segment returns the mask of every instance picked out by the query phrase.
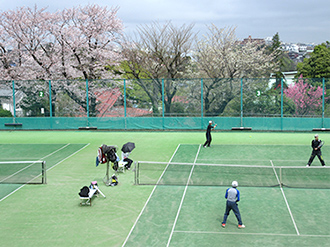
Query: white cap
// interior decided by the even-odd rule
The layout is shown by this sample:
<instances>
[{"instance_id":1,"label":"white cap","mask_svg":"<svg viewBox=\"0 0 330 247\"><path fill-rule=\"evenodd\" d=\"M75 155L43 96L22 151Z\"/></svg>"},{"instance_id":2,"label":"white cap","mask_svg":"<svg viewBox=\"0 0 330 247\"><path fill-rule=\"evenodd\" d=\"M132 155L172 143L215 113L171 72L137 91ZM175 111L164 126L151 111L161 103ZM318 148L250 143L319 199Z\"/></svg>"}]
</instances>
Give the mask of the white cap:
<instances>
[{"instance_id":1,"label":"white cap","mask_svg":"<svg viewBox=\"0 0 330 247\"><path fill-rule=\"evenodd\" d=\"M315 134L314 138L315 136L315 138L318 137L318 134Z\"/></svg>"},{"instance_id":2,"label":"white cap","mask_svg":"<svg viewBox=\"0 0 330 247\"><path fill-rule=\"evenodd\" d=\"M238 182L237 181L233 181L232 183L232 187L236 188L238 186Z\"/></svg>"},{"instance_id":3,"label":"white cap","mask_svg":"<svg viewBox=\"0 0 330 247\"><path fill-rule=\"evenodd\" d=\"M212 121L209 121L209 123L212 123Z\"/></svg>"}]
</instances>

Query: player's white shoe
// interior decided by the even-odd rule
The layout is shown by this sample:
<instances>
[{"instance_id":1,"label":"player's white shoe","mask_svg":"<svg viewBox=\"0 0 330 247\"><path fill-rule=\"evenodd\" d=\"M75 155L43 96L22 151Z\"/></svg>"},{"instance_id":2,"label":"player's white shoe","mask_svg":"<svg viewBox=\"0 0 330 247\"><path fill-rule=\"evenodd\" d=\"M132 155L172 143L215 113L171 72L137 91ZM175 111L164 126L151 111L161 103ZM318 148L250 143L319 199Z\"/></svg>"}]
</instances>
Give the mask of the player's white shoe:
<instances>
[{"instance_id":1,"label":"player's white shoe","mask_svg":"<svg viewBox=\"0 0 330 247\"><path fill-rule=\"evenodd\" d=\"M238 225L238 228L242 229L245 228L245 225L241 224L243 225Z\"/></svg>"},{"instance_id":2,"label":"player's white shoe","mask_svg":"<svg viewBox=\"0 0 330 247\"><path fill-rule=\"evenodd\" d=\"M310 167L311 166L307 164L306 167Z\"/></svg>"}]
</instances>

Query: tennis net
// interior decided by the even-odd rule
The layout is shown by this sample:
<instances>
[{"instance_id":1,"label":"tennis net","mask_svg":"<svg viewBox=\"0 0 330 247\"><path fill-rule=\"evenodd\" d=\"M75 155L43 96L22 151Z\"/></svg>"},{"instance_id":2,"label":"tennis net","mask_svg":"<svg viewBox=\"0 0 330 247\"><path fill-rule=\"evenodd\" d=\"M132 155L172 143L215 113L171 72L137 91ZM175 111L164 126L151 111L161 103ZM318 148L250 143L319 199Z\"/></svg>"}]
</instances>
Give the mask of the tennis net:
<instances>
[{"instance_id":1,"label":"tennis net","mask_svg":"<svg viewBox=\"0 0 330 247\"><path fill-rule=\"evenodd\" d=\"M330 167L312 167L290 166L261 166L239 165L211 164L173 163L140 161L135 163L135 184L140 185L190 185L213 186L231 186L232 181L237 180L240 186L263 187L268 187L283 186L297 188L321 188L330 189Z\"/></svg>"},{"instance_id":2,"label":"tennis net","mask_svg":"<svg viewBox=\"0 0 330 247\"><path fill-rule=\"evenodd\" d=\"M45 161L4 161L0 163L0 184L46 184L46 165Z\"/></svg>"}]
</instances>

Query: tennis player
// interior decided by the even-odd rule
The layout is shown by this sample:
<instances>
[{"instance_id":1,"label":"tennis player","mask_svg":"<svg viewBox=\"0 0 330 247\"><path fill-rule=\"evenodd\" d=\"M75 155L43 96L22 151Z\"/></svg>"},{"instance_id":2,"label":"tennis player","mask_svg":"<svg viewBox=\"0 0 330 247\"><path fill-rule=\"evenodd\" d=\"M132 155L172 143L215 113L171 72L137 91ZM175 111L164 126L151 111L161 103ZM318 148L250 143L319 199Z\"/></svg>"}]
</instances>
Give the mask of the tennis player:
<instances>
[{"instance_id":1,"label":"tennis player","mask_svg":"<svg viewBox=\"0 0 330 247\"><path fill-rule=\"evenodd\" d=\"M238 221L238 228L245 228L245 225L243 225L241 218L240 212L238 208L237 202L241 201L240 200L240 193L237 189L238 183L237 181L233 181L232 184L232 188L228 188L226 191L225 197L227 200L226 205L226 209L223 220L222 224L222 228L226 226L227 217L232 209Z\"/></svg>"},{"instance_id":2,"label":"tennis player","mask_svg":"<svg viewBox=\"0 0 330 247\"><path fill-rule=\"evenodd\" d=\"M209 121L209 124L206 131L206 141L203 146L204 148L209 147L210 147L210 146L212 139L211 134L211 130L216 129L214 128L218 125L216 123L213 127L212 122L213 121Z\"/></svg>"},{"instance_id":3,"label":"tennis player","mask_svg":"<svg viewBox=\"0 0 330 247\"><path fill-rule=\"evenodd\" d=\"M321 148L324 144L324 142L320 140L318 135L317 134L313 137L316 139L312 140L311 145L312 149L312 153L308 162L307 167L309 167L313 161L315 157L316 155L320 161L323 167L324 165L325 167L325 163L323 157L322 158Z\"/></svg>"}]
</instances>

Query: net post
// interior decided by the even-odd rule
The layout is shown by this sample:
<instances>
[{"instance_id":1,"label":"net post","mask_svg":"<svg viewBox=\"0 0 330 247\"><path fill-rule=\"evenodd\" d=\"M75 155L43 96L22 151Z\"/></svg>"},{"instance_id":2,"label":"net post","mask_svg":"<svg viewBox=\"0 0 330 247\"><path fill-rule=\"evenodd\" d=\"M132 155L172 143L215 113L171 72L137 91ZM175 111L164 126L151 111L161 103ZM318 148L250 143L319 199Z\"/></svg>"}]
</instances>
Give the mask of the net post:
<instances>
[{"instance_id":1,"label":"net post","mask_svg":"<svg viewBox=\"0 0 330 247\"><path fill-rule=\"evenodd\" d=\"M137 185L136 176L136 170L137 168L136 164L136 160L134 163L134 185Z\"/></svg>"},{"instance_id":2,"label":"net post","mask_svg":"<svg viewBox=\"0 0 330 247\"><path fill-rule=\"evenodd\" d=\"M281 188L283 184L282 179L282 166L280 166L280 186Z\"/></svg>"},{"instance_id":3,"label":"net post","mask_svg":"<svg viewBox=\"0 0 330 247\"><path fill-rule=\"evenodd\" d=\"M42 184L47 184L46 171L46 161L42 161Z\"/></svg>"},{"instance_id":4,"label":"net post","mask_svg":"<svg viewBox=\"0 0 330 247\"><path fill-rule=\"evenodd\" d=\"M137 162L137 184L139 184L139 172L140 168L139 170L139 164L141 163Z\"/></svg>"}]
</instances>

